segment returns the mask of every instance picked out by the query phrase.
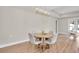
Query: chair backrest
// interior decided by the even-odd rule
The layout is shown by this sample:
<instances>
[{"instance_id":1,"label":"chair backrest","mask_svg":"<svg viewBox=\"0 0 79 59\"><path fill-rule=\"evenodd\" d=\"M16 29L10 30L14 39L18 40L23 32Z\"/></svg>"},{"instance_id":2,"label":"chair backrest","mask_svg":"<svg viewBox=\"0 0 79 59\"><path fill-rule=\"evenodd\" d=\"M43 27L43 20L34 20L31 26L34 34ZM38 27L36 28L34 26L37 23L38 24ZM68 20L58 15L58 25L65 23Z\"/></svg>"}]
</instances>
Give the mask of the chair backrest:
<instances>
[{"instance_id":1,"label":"chair backrest","mask_svg":"<svg viewBox=\"0 0 79 59\"><path fill-rule=\"evenodd\" d=\"M54 36L55 37L51 38L51 43L55 44L54 43L57 41L58 34L54 34Z\"/></svg>"},{"instance_id":2,"label":"chair backrest","mask_svg":"<svg viewBox=\"0 0 79 59\"><path fill-rule=\"evenodd\" d=\"M50 38L46 41L46 43L51 44L55 44L55 43L57 40L58 34L54 34L54 37Z\"/></svg>"},{"instance_id":3,"label":"chair backrest","mask_svg":"<svg viewBox=\"0 0 79 59\"><path fill-rule=\"evenodd\" d=\"M31 43L34 43L34 39L32 34L30 33L28 33L29 37Z\"/></svg>"}]
</instances>

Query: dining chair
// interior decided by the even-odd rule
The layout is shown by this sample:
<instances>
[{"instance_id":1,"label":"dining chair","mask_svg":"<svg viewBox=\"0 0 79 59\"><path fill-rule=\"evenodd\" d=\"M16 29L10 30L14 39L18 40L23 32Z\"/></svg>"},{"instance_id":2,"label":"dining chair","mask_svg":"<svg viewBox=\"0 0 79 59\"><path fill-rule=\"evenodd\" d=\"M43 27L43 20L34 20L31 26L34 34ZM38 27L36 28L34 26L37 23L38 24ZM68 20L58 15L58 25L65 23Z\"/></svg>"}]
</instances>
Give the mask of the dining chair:
<instances>
[{"instance_id":1,"label":"dining chair","mask_svg":"<svg viewBox=\"0 0 79 59\"><path fill-rule=\"evenodd\" d=\"M38 48L40 48L40 44L43 42L41 41L36 40L36 37L35 39L34 34L28 33L30 41L30 43L31 43L33 47Z\"/></svg>"},{"instance_id":2,"label":"dining chair","mask_svg":"<svg viewBox=\"0 0 79 59\"><path fill-rule=\"evenodd\" d=\"M53 34L55 35L51 38L47 38L49 39L45 40L45 43L49 45L48 49L49 48L51 47L55 48L55 42L56 44L58 34Z\"/></svg>"},{"instance_id":3,"label":"dining chair","mask_svg":"<svg viewBox=\"0 0 79 59\"><path fill-rule=\"evenodd\" d=\"M48 52L49 52L53 51L51 52L56 52L56 43L58 35L59 34L53 34L52 32L52 35L55 35L51 38L47 38L49 39L45 40L45 43L49 45L48 50L49 48ZM53 49L52 50L52 48L53 48ZM50 50L51 51L49 51L49 50Z\"/></svg>"}]
</instances>

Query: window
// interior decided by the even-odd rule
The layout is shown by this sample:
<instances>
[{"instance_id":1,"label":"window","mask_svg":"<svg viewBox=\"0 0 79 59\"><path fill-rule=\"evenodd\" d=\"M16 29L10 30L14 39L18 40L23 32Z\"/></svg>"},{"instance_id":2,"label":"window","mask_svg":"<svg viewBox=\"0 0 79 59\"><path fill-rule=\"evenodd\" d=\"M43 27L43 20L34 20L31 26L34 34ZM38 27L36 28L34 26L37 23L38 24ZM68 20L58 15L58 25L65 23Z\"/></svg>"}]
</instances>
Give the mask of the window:
<instances>
[{"instance_id":1,"label":"window","mask_svg":"<svg viewBox=\"0 0 79 59\"><path fill-rule=\"evenodd\" d=\"M69 24L69 29L67 29L71 32L75 32L74 31L75 26L74 21L73 22Z\"/></svg>"},{"instance_id":2,"label":"window","mask_svg":"<svg viewBox=\"0 0 79 59\"><path fill-rule=\"evenodd\" d=\"M70 24L69 26L69 30L71 30L71 32L74 28L74 24Z\"/></svg>"},{"instance_id":3,"label":"window","mask_svg":"<svg viewBox=\"0 0 79 59\"><path fill-rule=\"evenodd\" d=\"M77 31L79 34L79 20L77 20Z\"/></svg>"}]
</instances>

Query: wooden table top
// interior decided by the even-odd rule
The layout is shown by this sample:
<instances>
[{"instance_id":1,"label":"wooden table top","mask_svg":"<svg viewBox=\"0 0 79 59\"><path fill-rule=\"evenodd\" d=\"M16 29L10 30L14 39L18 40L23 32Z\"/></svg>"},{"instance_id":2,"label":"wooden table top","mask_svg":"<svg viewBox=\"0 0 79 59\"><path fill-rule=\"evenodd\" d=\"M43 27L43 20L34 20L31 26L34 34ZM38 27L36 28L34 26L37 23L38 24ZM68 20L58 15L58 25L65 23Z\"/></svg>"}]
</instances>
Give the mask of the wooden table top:
<instances>
[{"instance_id":1,"label":"wooden table top","mask_svg":"<svg viewBox=\"0 0 79 59\"><path fill-rule=\"evenodd\" d=\"M54 36L50 33L37 33L33 36L41 38L50 38Z\"/></svg>"}]
</instances>

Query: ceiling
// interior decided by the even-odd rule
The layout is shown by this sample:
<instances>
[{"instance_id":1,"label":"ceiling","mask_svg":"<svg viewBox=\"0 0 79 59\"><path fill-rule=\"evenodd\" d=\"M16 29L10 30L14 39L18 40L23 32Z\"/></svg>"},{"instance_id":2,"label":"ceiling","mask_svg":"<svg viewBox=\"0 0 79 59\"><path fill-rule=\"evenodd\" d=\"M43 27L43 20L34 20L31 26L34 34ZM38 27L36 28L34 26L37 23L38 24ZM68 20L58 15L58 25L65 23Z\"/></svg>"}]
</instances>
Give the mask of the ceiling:
<instances>
[{"instance_id":1,"label":"ceiling","mask_svg":"<svg viewBox=\"0 0 79 59\"><path fill-rule=\"evenodd\" d=\"M16 5L16 9L17 8L28 10L34 10L34 8L38 8L43 9L47 11L51 12L55 11L61 14L69 13L72 12L79 11L79 6L21 6L17 7Z\"/></svg>"},{"instance_id":2,"label":"ceiling","mask_svg":"<svg viewBox=\"0 0 79 59\"><path fill-rule=\"evenodd\" d=\"M55 13L59 15L60 18L60 16L63 17L73 17L77 15L78 17L79 13L79 6L45 6L41 7L37 7L43 9L47 11L52 14L53 13Z\"/></svg>"},{"instance_id":3,"label":"ceiling","mask_svg":"<svg viewBox=\"0 0 79 59\"><path fill-rule=\"evenodd\" d=\"M79 6L40 6L42 7L37 7L45 10L46 10L50 12L54 12L60 14L67 14L72 13L78 11L79 11Z\"/></svg>"},{"instance_id":4,"label":"ceiling","mask_svg":"<svg viewBox=\"0 0 79 59\"><path fill-rule=\"evenodd\" d=\"M38 7L49 11L51 11L55 10L57 12L62 14L71 12L78 11L79 10L79 6L46 6L42 7Z\"/></svg>"},{"instance_id":5,"label":"ceiling","mask_svg":"<svg viewBox=\"0 0 79 59\"><path fill-rule=\"evenodd\" d=\"M16 8L19 8L25 10L31 11L35 11L35 8L39 8L40 9L48 12L52 14L54 13L60 16L61 15L67 15L75 13L79 13L79 6L21 6L17 7L16 5Z\"/></svg>"}]
</instances>

